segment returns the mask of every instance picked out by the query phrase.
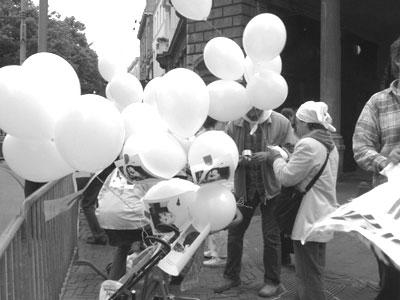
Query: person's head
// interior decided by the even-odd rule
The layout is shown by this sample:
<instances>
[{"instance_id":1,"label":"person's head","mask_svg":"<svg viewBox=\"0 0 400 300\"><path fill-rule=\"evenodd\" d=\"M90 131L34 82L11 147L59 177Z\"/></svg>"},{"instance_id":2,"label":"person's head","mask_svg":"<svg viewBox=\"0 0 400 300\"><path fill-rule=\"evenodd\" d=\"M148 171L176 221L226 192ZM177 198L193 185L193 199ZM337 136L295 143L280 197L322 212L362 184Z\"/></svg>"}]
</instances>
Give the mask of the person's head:
<instances>
[{"instance_id":1,"label":"person's head","mask_svg":"<svg viewBox=\"0 0 400 300\"><path fill-rule=\"evenodd\" d=\"M320 129L335 132L336 130L331 124L332 120L328 112L328 107L326 103L322 102L307 101L300 106L296 113L296 134L301 137L305 135L314 130Z\"/></svg>"},{"instance_id":2,"label":"person's head","mask_svg":"<svg viewBox=\"0 0 400 300\"><path fill-rule=\"evenodd\" d=\"M284 116L291 122L294 120L295 116L295 111L291 108L284 108L281 110L281 114Z\"/></svg>"},{"instance_id":3,"label":"person's head","mask_svg":"<svg viewBox=\"0 0 400 300\"><path fill-rule=\"evenodd\" d=\"M264 111L255 107L253 107L247 112L246 116L252 121L257 121L263 112Z\"/></svg>"},{"instance_id":4,"label":"person's head","mask_svg":"<svg viewBox=\"0 0 400 300\"><path fill-rule=\"evenodd\" d=\"M390 48L390 49L391 66L390 66L392 77L393 75L394 79L399 79L400 77L400 36L398 39L393 42Z\"/></svg>"}]
</instances>

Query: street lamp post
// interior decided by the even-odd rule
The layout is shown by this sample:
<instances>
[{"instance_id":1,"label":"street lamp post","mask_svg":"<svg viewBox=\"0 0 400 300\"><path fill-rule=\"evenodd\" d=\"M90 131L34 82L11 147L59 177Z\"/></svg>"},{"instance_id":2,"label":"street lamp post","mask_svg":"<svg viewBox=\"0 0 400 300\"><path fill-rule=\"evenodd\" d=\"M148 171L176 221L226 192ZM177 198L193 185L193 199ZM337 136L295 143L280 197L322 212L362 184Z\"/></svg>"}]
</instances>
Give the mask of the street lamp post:
<instances>
[{"instance_id":1,"label":"street lamp post","mask_svg":"<svg viewBox=\"0 0 400 300\"><path fill-rule=\"evenodd\" d=\"M39 5L39 15L38 36L38 52L46 52L47 50L47 41L48 13L48 0L40 0Z\"/></svg>"},{"instance_id":2,"label":"street lamp post","mask_svg":"<svg viewBox=\"0 0 400 300\"><path fill-rule=\"evenodd\" d=\"M20 25L20 64L22 64L26 58L26 16L27 0L21 0L21 9L20 16L21 20Z\"/></svg>"}]
</instances>

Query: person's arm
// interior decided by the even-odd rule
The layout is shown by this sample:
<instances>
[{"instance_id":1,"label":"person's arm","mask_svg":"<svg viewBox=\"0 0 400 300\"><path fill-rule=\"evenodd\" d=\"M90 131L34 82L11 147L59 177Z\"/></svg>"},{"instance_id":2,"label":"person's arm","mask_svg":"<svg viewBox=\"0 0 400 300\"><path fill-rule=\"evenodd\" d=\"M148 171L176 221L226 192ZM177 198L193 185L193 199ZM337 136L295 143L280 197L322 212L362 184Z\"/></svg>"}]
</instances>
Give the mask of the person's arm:
<instances>
[{"instance_id":1,"label":"person's arm","mask_svg":"<svg viewBox=\"0 0 400 300\"><path fill-rule=\"evenodd\" d=\"M362 111L356 124L356 125L353 137L353 145L354 159L360 167L368 171L372 171L376 173L380 172L388 163L387 158L378 153L380 146L380 136L381 134L377 117L377 111L370 99L365 106Z\"/></svg>"},{"instance_id":2,"label":"person's arm","mask_svg":"<svg viewBox=\"0 0 400 300\"><path fill-rule=\"evenodd\" d=\"M281 157L276 159L273 163L273 167L276 178L278 179L283 186L294 186L298 184L304 180L309 174L315 166L315 162L316 150L309 144L305 142L299 142L296 146L294 151L289 161L287 162Z\"/></svg>"}]
</instances>

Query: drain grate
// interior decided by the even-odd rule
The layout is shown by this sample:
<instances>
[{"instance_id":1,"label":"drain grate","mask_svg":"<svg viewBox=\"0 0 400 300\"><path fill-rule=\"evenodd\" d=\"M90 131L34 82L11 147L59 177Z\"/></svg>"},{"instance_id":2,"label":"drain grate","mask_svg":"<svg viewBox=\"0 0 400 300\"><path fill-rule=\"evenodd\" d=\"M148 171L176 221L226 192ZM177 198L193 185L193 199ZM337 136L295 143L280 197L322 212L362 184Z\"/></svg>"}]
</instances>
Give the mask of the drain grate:
<instances>
[{"instance_id":1,"label":"drain grate","mask_svg":"<svg viewBox=\"0 0 400 300\"><path fill-rule=\"evenodd\" d=\"M345 290L346 286L345 284L337 283L328 281L324 281L324 285L326 297L327 300L336 300L340 299L337 296ZM292 299L296 295L297 285L295 278L292 273L291 276L284 276L287 274L283 274L282 279L282 281L285 287L286 291L285 293L281 295L280 299L284 300L285 299Z\"/></svg>"}]
</instances>

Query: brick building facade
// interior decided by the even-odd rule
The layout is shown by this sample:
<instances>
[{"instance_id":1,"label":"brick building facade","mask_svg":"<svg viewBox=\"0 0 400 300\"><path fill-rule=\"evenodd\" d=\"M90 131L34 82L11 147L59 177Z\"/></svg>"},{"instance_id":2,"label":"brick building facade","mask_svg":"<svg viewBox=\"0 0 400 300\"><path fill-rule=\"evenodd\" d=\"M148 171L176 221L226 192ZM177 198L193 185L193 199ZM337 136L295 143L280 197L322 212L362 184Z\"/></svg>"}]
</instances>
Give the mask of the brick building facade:
<instances>
[{"instance_id":1,"label":"brick building facade","mask_svg":"<svg viewBox=\"0 0 400 300\"><path fill-rule=\"evenodd\" d=\"M400 2L396 0L388 0L383 3L371 0L213 0L213 7L206 21L192 21L182 17L177 27L166 51L157 55L157 60L165 71L178 67L185 67L194 70L208 83L216 79L206 68L202 56L205 45L212 37L223 36L233 39L242 47L242 36L245 26L251 18L260 13L269 12L278 15L284 22L287 32L287 42L281 54L282 62L282 75L288 83L289 89L288 97L283 106L297 107L306 100L322 100L328 103L338 134L334 136L342 153L341 161L345 169L350 170L354 168L351 139L355 123L364 104L373 93L387 85L391 78L387 73L390 45L400 34L400 19L396 15L400 8Z\"/></svg>"}]
</instances>

